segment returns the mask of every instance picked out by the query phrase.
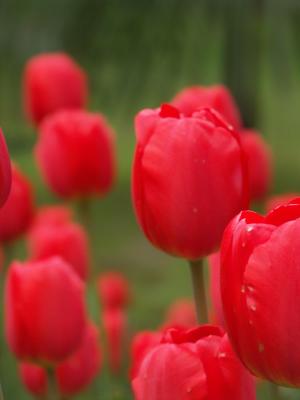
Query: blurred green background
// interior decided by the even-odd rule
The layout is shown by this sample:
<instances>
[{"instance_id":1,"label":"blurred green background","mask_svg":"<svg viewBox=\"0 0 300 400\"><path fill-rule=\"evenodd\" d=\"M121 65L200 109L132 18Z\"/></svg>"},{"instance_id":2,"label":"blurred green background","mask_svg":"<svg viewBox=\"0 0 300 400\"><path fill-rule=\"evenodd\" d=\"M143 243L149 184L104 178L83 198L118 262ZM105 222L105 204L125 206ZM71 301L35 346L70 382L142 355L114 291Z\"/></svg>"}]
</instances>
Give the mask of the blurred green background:
<instances>
[{"instance_id":1,"label":"blurred green background","mask_svg":"<svg viewBox=\"0 0 300 400\"><path fill-rule=\"evenodd\" d=\"M170 257L152 248L144 238L135 222L130 199L130 172L134 144L133 117L138 110L145 107L154 107L172 98L177 91L188 85L197 84L209 85L223 81L231 87L239 102L247 125L257 127L271 144L274 154L274 192L300 191L299 156L300 132L300 3L296 0L209 0L205 1L187 0L24 0L1 0L0 5L0 122L6 136L12 158L18 163L34 183L37 201L41 204L58 201L43 185L32 157L32 151L35 141L35 132L23 116L21 98L21 81L23 65L28 58L39 52L63 50L71 54L86 70L89 76L91 94L89 109L104 112L116 132L118 157L118 181L112 193L103 199L94 201L92 206L93 220L90 231L94 262L99 272L112 268L123 271L130 281L135 296L129 315L132 330L155 328L162 321L166 307L178 297L190 296L189 276L184 262ZM100 377L80 399L126 400L131 398L129 387L125 379L112 379L104 369ZM2 339L0 355L1 379L5 400L29 399L17 378L15 361L6 348ZM88 291L88 300L92 314L99 320L99 312L94 288L92 284ZM17 248L17 257L26 258L24 246L21 242ZM286 399L296 398L296 391L285 391Z\"/></svg>"}]
</instances>

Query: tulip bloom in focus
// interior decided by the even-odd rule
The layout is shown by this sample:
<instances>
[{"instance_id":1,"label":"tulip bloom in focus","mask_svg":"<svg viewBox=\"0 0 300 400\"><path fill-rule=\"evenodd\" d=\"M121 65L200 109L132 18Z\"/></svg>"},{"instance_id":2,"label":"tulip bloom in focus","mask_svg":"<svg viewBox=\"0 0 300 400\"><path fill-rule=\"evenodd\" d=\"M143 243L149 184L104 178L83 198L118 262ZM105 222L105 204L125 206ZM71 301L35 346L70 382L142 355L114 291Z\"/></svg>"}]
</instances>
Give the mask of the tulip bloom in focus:
<instances>
[{"instance_id":1,"label":"tulip bloom in focus","mask_svg":"<svg viewBox=\"0 0 300 400\"><path fill-rule=\"evenodd\" d=\"M85 333L86 325L86 317L84 299L84 285L69 265L59 258L55 257L43 261L22 263L18 262L13 262L9 269L5 287L5 331L7 340L12 352L21 360L29 360L39 363L55 364L62 361L78 349Z\"/></svg>"},{"instance_id":2,"label":"tulip bloom in focus","mask_svg":"<svg viewBox=\"0 0 300 400\"><path fill-rule=\"evenodd\" d=\"M99 299L104 309L122 309L128 306L131 297L128 282L122 274L117 272L108 272L101 275L98 279L97 286Z\"/></svg>"},{"instance_id":3,"label":"tulip bloom in focus","mask_svg":"<svg viewBox=\"0 0 300 400\"><path fill-rule=\"evenodd\" d=\"M300 269L300 197L286 204L276 208L268 213L265 217L251 211L243 211L229 224L224 233L221 255L221 287L224 313L229 336L237 353L245 365L256 375L282 385L300 387L300 371L299 367L300 351L299 341L300 319L299 307Z\"/></svg>"},{"instance_id":4,"label":"tulip bloom in focus","mask_svg":"<svg viewBox=\"0 0 300 400\"><path fill-rule=\"evenodd\" d=\"M0 242L8 242L17 239L28 230L34 215L34 204L32 187L29 181L15 165L12 168L12 183L10 192L7 200L4 205L0 210Z\"/></svg>"},{"instance_id":5,"label":"tulip bloom in focus","mask_svg":"<svg viewBox=\"0 0 300 400\"><path fill-rule=\"evenodd\" d=\"M247 196L245 160L239 142L238 136L221 118L214 110L204 109L187 118L181 115L177 109L169 105L163 105L159 110L143 110L136 117L135 124L137 143L133 167L133 186L132 190L134 206L138 220L145 234L153 244L168 253L191 260L197 260L214 251L220 243L223 231L229 220L247 205Z\"/></svg>"},{"instance_id":6,"label":"tulip bloom in focus","mask_svg":"<svg viewBox=\"0 0 300 400\"><path fill-rule=\"evenodd\" d=\"M45 119L40 127L40 133L37 144L35 148L35 155L43 176L50 188L58 195L65 198L80 197L87 197L95 195L104 195L112 186L115 176L115 164L113 142L113 134L111 129L101 114L95 114L82 111L61 111Z\"/></svg>"},{"instance_id":7,"label":"tulip bloom in focus","mask_svg":"<svg viewBox=\"0 0 300 400\"><path fill-rule=\"evenodd\" d=\"M137 376L131 382L136 400L247 400L255 400L255 385L253 379L234 354L227 336L220 328L206 325L186 331L172 329L167 331L161 343L150 351L143 360Z\"/></svg>"},{"instance_id":8,"label":"tulip bloom in focus","mask_svg":"<svg viewBox=\"0 0 300 400\"><path fill-rule=\"evenodd\" d=\"M172 304L167 311L166 317L163 329L169 328L174 327L172 328L177 328L186 329L195 327L197 324L197 320L196 315L195 306L193 301L189 299L179 299Z\"/></svg>"},{"instance_id":9,"label":"tulip bloom in focus","mask_svg":"<svg viewBox=\"0 0 300 400\"><path fill-rule=\"evenodd\" d=\"M47 53L32 57L27 63L25 68L23 80L23 96L25 112L29 120L38 125L42 120L46 116L62 109L79 109L84 108L87 102L88 89L86 76L84 72L71 57L63 53Z\"/></svg>"},{"instance_id":10,"label":"tulip bloom in focus","mask_svg":"<svg viewBox=\"0 0 300 400\"><path fill-rule=\"evenodd\" d=\"M7 147L4 135L2 130L0 127L0 206L1 208L7 199L11 189L11 179L12 181L11 172L11 164Z\"/></svg>"},{"instance_id":11,"label":"tulip bloom in focus","mask_svg":"<svg viewBox=\"0 0 300 400\"><path fill-rule=\"evenodd\" d=\"M212 108L219 112L225 119L229 123L236 129L240 129L242 124L239 110L237 105L229 90L224 85L217 85L208 87L198 86L191 87L184 89L175 96L171 103L173 105L182 113L187 116L192 116L192 114L200 108L207 107Z\"/></svg>"},{"instance_id":12,"label":"tulip bloom in focus","mask_svg":"<svg viewBox=\"0 0 300 400\"><path fill-rule=\"evenodd\" d=\"M240 137L242 146L247 158L249 181L249 195L251 201L261 201L266 197L270 189L272 178L272 168L271 151L267 144L257 132L250 130L243 130Z\"/></svg>"}]
</instances>

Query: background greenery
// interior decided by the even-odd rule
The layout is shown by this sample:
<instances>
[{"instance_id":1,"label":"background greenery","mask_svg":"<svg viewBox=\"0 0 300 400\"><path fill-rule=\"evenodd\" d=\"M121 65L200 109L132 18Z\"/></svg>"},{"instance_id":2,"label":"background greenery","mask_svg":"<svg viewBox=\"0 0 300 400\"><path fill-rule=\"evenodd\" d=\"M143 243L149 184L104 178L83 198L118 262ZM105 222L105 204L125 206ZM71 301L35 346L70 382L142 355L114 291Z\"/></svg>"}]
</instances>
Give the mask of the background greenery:
<instances>
[{"instance_id":1,"label":"background greenery","mask_svg":"<svg viewBox=\"0 0 300 400\"><path fill-rule=\"evenodd\" d=\"M266 137L274 150L274 192L300 191L299 157L300 103L300 7L298 1L220 0L195 1L191 0L23 0L2 0L0 4L0 123L5 133L11 154L34 183L37 201L41 204L59 201L47 191L41 180L32 157L32 150L35 140L35 132L23 117L21 99L21 77L24 64L29 57L39 52L62 50L69 52L86 70L89 76L91 96L89 109L105 113L116 132L119 176L113 192L103 199L94 201L92 206L93 218L90 228L94 264L99 272L112 268L123 271L132 285L134 300L130 312L132 330L155 328L162 320L166 307L176 298L190 295L190 284L186 266L181 260L172 258L152 248L144 238L136 225L130 199L130 171L134 145L133 118L136 112L143 107L153 107L168 100L184 86L194 84L211 84L223 81L230 85L239 100L247 124L256 126ZM104 369L100 377L80 399L125 400L132 398L125 379L112 379ZM6 348L2 337L0 360L1 379L5 400L29 399L17 378L15 361ZM93 283L88 289L88 300L92 315L98 320L100 315ZM17 247L17 257L23 258L27 255L21 242ZM296 391L286 391L286 398L296 398Z\"/></svg>"}]
</instances>

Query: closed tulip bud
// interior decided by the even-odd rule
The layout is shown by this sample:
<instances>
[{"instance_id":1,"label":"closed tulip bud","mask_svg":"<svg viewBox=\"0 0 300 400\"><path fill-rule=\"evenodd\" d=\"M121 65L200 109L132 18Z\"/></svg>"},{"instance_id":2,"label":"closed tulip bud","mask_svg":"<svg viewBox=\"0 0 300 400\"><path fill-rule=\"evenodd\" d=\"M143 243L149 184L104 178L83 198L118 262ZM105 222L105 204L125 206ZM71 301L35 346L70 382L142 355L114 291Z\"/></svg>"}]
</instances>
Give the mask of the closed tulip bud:
<instances>
[{"instance_id":1,"label":"closed tulip bud","mask_svg":"<svg viewBox=\"0 0 300 400\"><path fill-rule=\"evenodd\" d=\"M87 328L86 333L80 347L70 358L58 365L56 371L56 375L60 392L65 395L73 395L82 391L91 383L100 370L102 359L99 343L98 330L94 324L90 323Z\"/></svg>"},{"instance_id":2,"label":"closed tulip bud","mask_svg":"<svg viewBox=\"0 0 300 400\"><path fill-rule=\"evenodd\" d=\"M130 375L131 381L138 375L139 369L145 356L155 347L160 343L162 336L162 332L148 331L143 331L136 334L132 340L131 347L131 362Z\"/></svg>"},{"instance_id":3,"label":"closed tulip bud","mask_svg":"<svg viewBox=\"0 0 300 400\"><path fill-rule=\"evenodd\" d=\"M76 63L71 57L63 53L45 53L33 57L26 63L23 80L23 96L25 112L29 120L37 125L48 115L62 109L79 109L84 108L87 102L88 91L86 74Z\"/></svg>"},{"instance_id":4,"label":"closed tulip bud","mask_svg":"<svg viewBox=\"0 0 300 400\"><path fill-rule=\"evenodd\" d=\"M255 387L254 380L238 360L233 351L227 336L220 328L207 325L203 326L186 331L171 329L167 331L162 342L151 350L143 360L137 376L132 382L133 389L136 400L226 400L255 400Z\"/></svg>"},{"instance_id":5,"label":"closed tulip bud","mask_svg":"<svg viewBox=\"0 0 300 400\"><path fill-rule=\"evenodd\" d=\"M17 239L28 230L34 215L34 204L32 187L29 181L14 164L12 171L12 183L10 192L7 200L4 205L0 210L0 242L8 242Z\"/></svg>"},{"instance_id":6,"label":"closed tulip bud","mask_svg":"<svg viewBox=\"0 0 300 400\"><path fill-rule=\"evenodd\" d=\"M43 223L45 224L37 224L30 232L28 239L28 245L29 255L31 260L42 260L54 256L59 256L69 264L70 264L81 279L86 280L88 276L89 268L89 251L87 234L81 226L75 223L69 222L59 224L48 222Z\"/></svg>"},{"instance_id":7,"label":"closed tulip bud","mask_svg":"<svg viewBox=\"0 0 300 400\"><path fill-rule=\"evenodd\" d=\"M257 132L250 130L242 130L240 138L242 147L246 155L247 159L249 182L249 196L251 201L261 201L266 197L270 189L272 178L272 168L271 151L269 147L262 137Z\"/></svg>"},{"instance_id":8,"label":"closed tulip bud","mask_svg":"<svg viewBox=\"0 0 300 400\"><path fill-rule=\"evenodd\" d=\"M224 317L222 301L221 297L220 278L220 252L210 255L208 259L210 275L210 296L212 304L212 322L225 328L226 326Z\"/></svg>"},{"instance_id":9,"label":"closed tulip bud","mask_svg":"<svg viewBox=\"0 0 300 400\"><path fill-rule=\"evenodd\" d=\"M156 246L168 253L191 260L196 260L214 251L220 243L224 228L233 216L247 204L247 193L245 161L239 142L238 136L221 118L214 110L206 109L194 113L192 117L183 117L175 107L164 105L158 110L144 110L138 114L135 121L137 140L133 169L133 200L138 220L148 239Z\"/></svg>"},{"instance_id":10,"label":"closed tulip bud","mask_svg":"<svg viewBox=\"0 0 300 400\"><path fill-rule=\"evenodd\" d=\"M300 323L299 302L300 272L299 266L300 260L300 197L285 205L274 209L264 217L252 211L243 211L229 224L224 233L221 255L221 287L224 313L229 335L236 351L244 364L256 375L282 385L300 387L300 378L299 361L300 357L299 336Z\"/></svg>"},{"instance_id":11,"label":"closed tulip bud","mask_svg":"<svg viewBox=\"0 0 300 400\"><path fill-rule=\"evenodd\" d=\"M1 208L7 199L11 188L11 164L7 147L5 139L3 133L2 129L0 127L0 206Z\"/></svg>"},{"instance_id":12,"label":"closed tulip bud","mask_svg":"<svg viewBox=\"0 0 300 400\"><path fill-rule=\"evenodd\" d=\"M292 200L298 197L300 197L300 194L298 193L283 193L285 194L275 195L267 199L265 206L266 212L269 212L275 208L288 203Z\"/></svg>"},{"instance_id":13,"label":"closed tulip bud","mask_svg":"<svg viewBox=\"0 0 300 400\"><path fill-rule=\"evenodd\" d=\"M102 316L103 329L105 334L106 340L107 355L109 367L113 374L118 374L122 366L124 351L126 335L127 335L127 319L126 315L124 311L120 309L104 309Z\"/></svg>"},{"instance_id":14,"label":"closed tulip bud","mask_svg":"<svg viewBox=\"0 0 300 400\"><path fill-rule=\"evenodd\" d=\"M56 226L58 227L67 223L72 222L72 217L73 217L71 209L65 206L57 205L53 205L49 206L44 206L39 208L36 213L34 220L32 224L32 230L41 226L48 225Z\"/></svg>"},{"instance_id":15,"label":"closed tulip bud","mask_svg":"<svg viewBox=\"0 0 300 400\"><path fill-rule=\"evenodd\" d=\"M52 365L62 361L78 349L84 335L86 327L86 317L84 299L84 285L69 265L60 258L57 257L37 262L13 262L9 269L5 287L5 331L7 340L11 350L20 360L29 360L39 363Z\"/></svg>"},{"instance_id":16,"label":"closed tulip bud","mask_svg":"<svg viewBox=\"0 0 300 400\"><path fill-rule=\"evenodd\" d=\"M200 108L207 107L212 108L219 112L225 119L229 123L235 128L238 129L242 126L240 113L237 105L229 90L224 85L216 85L207 87L197 86L187 88L178 93L172 101L172 104L181 112L187 116L192 116L193 113Z\"/></svg>"},{"instance_id":17,"label":"closed tulip bud","mask_svg":"<svg viewBox=\"0 0 300 400\"><path fill-rule=\"evenodd\" d=\"M113 183L115 175L115 164L112 131L102 115L90 113L83 111L62 111L52 115L44 120L40 127L40 133L35 150L36 159L45 180L52 190L58 195L64 198L85 197L96 195L104 195L111 187Z\"/></svg>"},{"instance_id":18,"label":"closed tulip bud","mask_svg":"<svg viewBox=\"0 0 300 400\"><path fill-rule=\"evenodd\" d=\"M47 375L43 367L32 363L24 362L19 365L19 372L22 382L27 389L30 393L36 396L46 396L48 384L47 379Z\"/></svg>"},{"instance_id":19,"label":"closed tulip bud","mask_svg":"<svg viewBox=\"0 0 300 400\"><path fill-rule=\"evenodd\" d=\"M128 304L131 296L130 293L128 281L126 279L121 273L115 272L109 272L101 275L98 279L97 287L99 299L104 309L121 309L125 308Z\"/></svg>"},{"instance_id":20,"label":"closed tulip bud","mask_svg":"<svg viewBox=\"0 0 300 400\"><path fill-rule=\"evenodd\" d=\"M197 324L196 314L195 310L195 306L193 301L189 299L181 299L176 301L171 305L167 311L166 318L164 325L165 328L172 328L170 327L177 328L186 329L195 327Z\"/></svg>"}]
</instances>

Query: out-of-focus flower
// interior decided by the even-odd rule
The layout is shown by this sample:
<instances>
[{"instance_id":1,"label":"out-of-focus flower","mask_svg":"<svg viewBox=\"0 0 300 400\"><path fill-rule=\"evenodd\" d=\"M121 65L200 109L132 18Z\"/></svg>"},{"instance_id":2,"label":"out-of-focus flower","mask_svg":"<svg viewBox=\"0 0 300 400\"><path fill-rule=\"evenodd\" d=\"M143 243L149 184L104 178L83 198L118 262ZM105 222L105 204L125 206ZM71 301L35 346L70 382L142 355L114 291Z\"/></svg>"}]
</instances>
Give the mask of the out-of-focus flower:
<instances>
[{"instance_id":1,"label":"out-of-focus flower","mask_svg":"<svg viewBox=\"0 0 300 400\"><path fill-rule=\"evenodd\" d=\"M117 272L108 272L99 276L97 284L98 292L99 299L104 309L121 309L125 308L128 304L131 296L130 293L128 281L126 279L121 273Z\"/></svg>"},{"instance_id":2,"label":"out-of-focus flower","mask_svg":"<svg viewBox=\"0 0 300 400\"><path fill-rule=\"evenodd\" d=\"M163 327L164 329L173 327L174 328L184 328L186 329L195 327L197 325L197 321L194 302L189 299L179 299L172 304L167 311L166 318Z\"/></svg>"}]
</instances>

